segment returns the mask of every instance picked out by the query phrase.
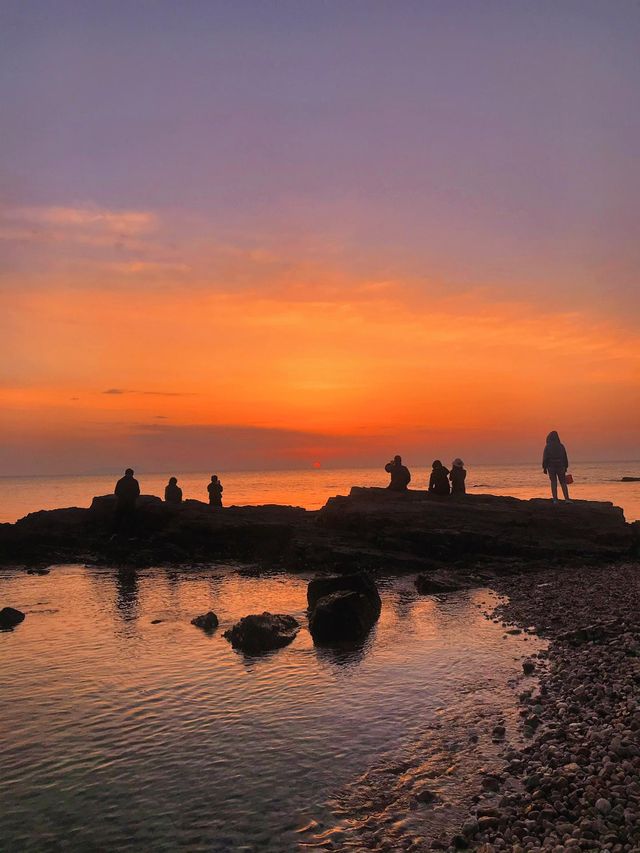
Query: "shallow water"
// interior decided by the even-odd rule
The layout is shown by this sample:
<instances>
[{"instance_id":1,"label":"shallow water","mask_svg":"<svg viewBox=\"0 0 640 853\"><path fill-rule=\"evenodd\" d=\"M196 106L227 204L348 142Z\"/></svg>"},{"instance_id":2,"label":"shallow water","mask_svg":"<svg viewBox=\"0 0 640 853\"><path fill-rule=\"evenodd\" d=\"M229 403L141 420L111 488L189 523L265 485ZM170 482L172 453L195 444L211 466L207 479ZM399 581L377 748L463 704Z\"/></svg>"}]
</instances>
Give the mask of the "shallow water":
<instances>
[{"instance_id":1,"label":"shallow water","mask_svg":"<svg viewBox=\"0 0 640 853\"><path fill-rule=\"evenodd\" d=\"M416 595L410 578L383 581L383 612L379 623L362 647L349 650L315 649L305 626L290 647L259 657L247 657L231 649L221 632L243 614L265 610L294 614L305 625L306 579L286 576L247 577L223 566L202 574L179 574L153 569L134 574L61 565L42 577L7 571L0 573L0 607L9 604L27 612L26 620L13 631L0 633L2 728L0 736L0 837L6 850L265 850L282 851L297 849L296 832L310 817L330 821L326 799L386 754L411 742L444 708L471 707L475 690L492 681L503 686L518 669L522 655L535 650L536 638L504 637L502 628L481 615L480 603L496 601L487 590L458 593L441 600ZM219 615L221 626L211 637L189 624L192 617L211 608Z\"/></svg>"},{"instance_id":2,"label":"shallow water","mask_svg":"<svg viewBox=\"0 0 640 853\"><path fill-rule=\"evenodd\" d=\"M352 485L385 486L389 476L380 468L320 470L221 472L225 504L250 505L272 503L302 506L308 509L318 509L331 497L338 494L348 494ZM117 476L105 475L26 477L0 477L0 521L12 522L32 511L71 506L88 506L93 496L111 493ZM640 519L640 482L622 483L621 476L640 476L640 461L573 463L571 469L576 482L571 488L572 497L582 500L610 501L624 509L627 520ZM525 498L550 498L549 480L538 464L492 465L477 466L468 462L467 489L472 494L487 493ZM166 473L137 473L143 493L162 496L169 476L177 473L185 498L207 500L206 486L211 476L207 472L183 474L171 471ZM424 466L412 465L412 488L427 489L429 472Z\"/></svg>"}]
</instances>

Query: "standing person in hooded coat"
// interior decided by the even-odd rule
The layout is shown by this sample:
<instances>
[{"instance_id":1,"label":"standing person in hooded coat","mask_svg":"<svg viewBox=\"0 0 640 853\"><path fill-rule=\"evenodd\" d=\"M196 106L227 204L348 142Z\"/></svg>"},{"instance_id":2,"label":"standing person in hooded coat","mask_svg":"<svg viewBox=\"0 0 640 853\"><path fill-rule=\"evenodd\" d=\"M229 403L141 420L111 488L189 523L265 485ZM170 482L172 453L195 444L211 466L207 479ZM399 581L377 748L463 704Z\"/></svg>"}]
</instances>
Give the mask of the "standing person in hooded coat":
<instances>
[{"instance_id":1,"label":"standing person in hooded coat","mask_svg":"<svg viewBox=\"0 0 640 853\"><path fill-rule=\"evenodd\" d=\"M565 447L561 442L557 431L553 431L548 434L543 454L542 463L543 472L549 476L551 485L552 499L554 503L558 503L558 496L557 483L560 482L565 501L571 502L569 496L568 488L566 480L566 474L569 466L567 453Z\"/></svg>"}]
</instances>

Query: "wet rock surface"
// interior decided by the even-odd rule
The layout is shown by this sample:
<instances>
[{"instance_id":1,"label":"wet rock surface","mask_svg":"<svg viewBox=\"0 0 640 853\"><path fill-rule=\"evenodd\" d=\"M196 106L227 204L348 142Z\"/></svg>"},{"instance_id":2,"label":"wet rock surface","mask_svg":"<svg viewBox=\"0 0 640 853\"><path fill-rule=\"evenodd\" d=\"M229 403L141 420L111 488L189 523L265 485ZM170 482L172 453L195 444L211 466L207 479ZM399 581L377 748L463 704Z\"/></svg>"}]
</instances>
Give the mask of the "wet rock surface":
<instances>
[{"instance_id":1,"label":"wet rock surface","mask_svg":"<svg viewBox=\"0 0 640 853\"><path fill-rule=\"evenodd\" d=\"M377 621L380 611L365 594L351 590L339 590L319 599L309 617L309 630L316 644L324 644L336 642L361 640Z\"/></svg>"},{"instance_id":2,"label":"wet rock surface","mask_svg":"<svg viewBox=\"0 0 640 853\"><path fill-rule=\"evenodd\" d=\"M252 654L268 651L286 646L294 640L299 630L300 625L296 619L289 615L265 613L249 615L241 619L230 629L224 632L223 636L229 641L234 648Z\"/></svg>"},{"instance_id":3,"label":"wet rock surface","mask_svg":"<svg viewBox=\"0 0 640 853\"><path fill-rule=\"evenodd\" d=\"M462 589L466 586L464 579L451 573L435 572L437 573L424 573L420 574L416 577L415 584L417 591L421 594L444 594Z\"/></svg>"}]
</instances>

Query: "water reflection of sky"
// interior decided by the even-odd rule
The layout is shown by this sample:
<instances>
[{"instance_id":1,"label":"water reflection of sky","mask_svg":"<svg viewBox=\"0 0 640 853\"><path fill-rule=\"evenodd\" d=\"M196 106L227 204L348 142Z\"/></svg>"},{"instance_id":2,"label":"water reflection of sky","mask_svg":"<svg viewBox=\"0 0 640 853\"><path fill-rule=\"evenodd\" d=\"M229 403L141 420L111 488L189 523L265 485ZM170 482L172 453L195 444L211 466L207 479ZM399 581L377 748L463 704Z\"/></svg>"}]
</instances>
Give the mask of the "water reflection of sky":
<instances>
[{"instance_id":1,"label":"water reflection of sky","mask_svg":"<svg viewBox=\"0 0 640 853\"><path fill-rule=\"evenodd\" d=\"M137 572L58 567L44 578L4 573L0 580L2 600L27 611L27 618L18 630L0 635L3 661L0 688L6 698L0 756L7 772L0 782L0 832L12 849L43 850L64 836L69 850L102 848L171 850L177 847L221 851L244 842L248 849L285 850L294 844L292 832L306 813L318 814L332 790L366 768L381 753L407 742L441 707L460 702L490 682L502 688L534 641L504 637L500 627L482 617L480 603L491 599L486 590L463 593L441 600L416 596L409 578L384 582L381 620L363 645L354 649L315 649L305 626L290 647L256 659L232 650L221 632L240 616L265 610L293 614L305 625L306 579L283 576L246 577L217 568L199 574L148 570ZM191 617L214 608L222 626L211 636L191 626Z\"/></svg>"}]
</instances>

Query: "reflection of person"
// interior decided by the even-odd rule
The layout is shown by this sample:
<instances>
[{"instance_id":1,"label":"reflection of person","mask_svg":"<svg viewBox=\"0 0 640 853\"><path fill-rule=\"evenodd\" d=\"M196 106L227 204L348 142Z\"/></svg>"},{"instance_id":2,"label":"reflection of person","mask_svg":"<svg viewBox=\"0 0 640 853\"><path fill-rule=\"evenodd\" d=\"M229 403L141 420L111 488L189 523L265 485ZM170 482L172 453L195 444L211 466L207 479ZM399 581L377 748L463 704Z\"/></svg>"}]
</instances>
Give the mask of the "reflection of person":
<instances>
[{"instance_id":1,"label":"reflection of person","mask_svg":"<svg viewBox=\"0 0 640 853\"><path fill-rule=\"evenodd\" d=\"M393 460L385 465L385 471L391 475L390 483L387 488L392 490L399 491L407 490L411 477L409 470L402 462L401 456L396 455Z\"/></svg>"},{"instance_id":2,"label":"reflection of person","mask_svg":"<svg viewBox=\"0 0 640 853\"><path fill-rule=\"evenodd\" d=\"M459 458L455 458L452 463L452 468L449 474L449 478L451 482L451 494L466 494L466 488L465 484L466 476L466 472L463 461Z\"/></svg>"},{"instance_id":3,"label":"reflection of person","mask_svg":"<svg viewBox=\"0 0 640 853\"><path fill-rule=\"evenodd\" d=\"M115 530L128 532L133 528L137 499L140 494L140 489L138 481L134 477L134 472L132 468L127 468L123 477L118 480L115 487L114 493L116 497L116 506L114 522Z\"/></svg>"},{"instance_id":4,"label":"reflection of person","mask_svg":"<svg viewBox=\"0 0 640 853\"><path fill-rule=\"evenodd\" d=\"M561 442L557 431L553 431L548 434L543 454L542 465L544 473L549 475L553 502L557 504L558 500L557 484L559 480L565 500L570 502L569 494L566 479L566 473L569 466L567 453L565 447Z\"/></svg>"},{"instance_id":5,"label":"reflection of person","mask_svg":"<svg viewBox=\"0 0 640 853\"><path fill-rule=\"evenodd\" d=\"M177 484L177 477L171 477L168 482L167 486L165 488L165 502L176 504L182 502L182 489Z\"/></svg>"},{"instance_id":6,"label":"reflection of person","mask_svg":"<svg viewBox=\"0 0 640 853\"><path fill-rule=\"evenodd\" d=\"M450 495L450 489L448 477L449 472L440 460L435 460L432 464L432 471L429 483L429 492L438 495Z\"/></svg>"},{"instance_id":7,"label":"reflection of person","mask_svg":"<svg viewBox=\"0 0 640 853\"><path fill-rule=\"evenodd\" d=\"M209 495L209 505L217 507L222 507L222 497L223 487L217 475L212 475L211 480L207 487Z\"/></svg>"}]
</instances>

